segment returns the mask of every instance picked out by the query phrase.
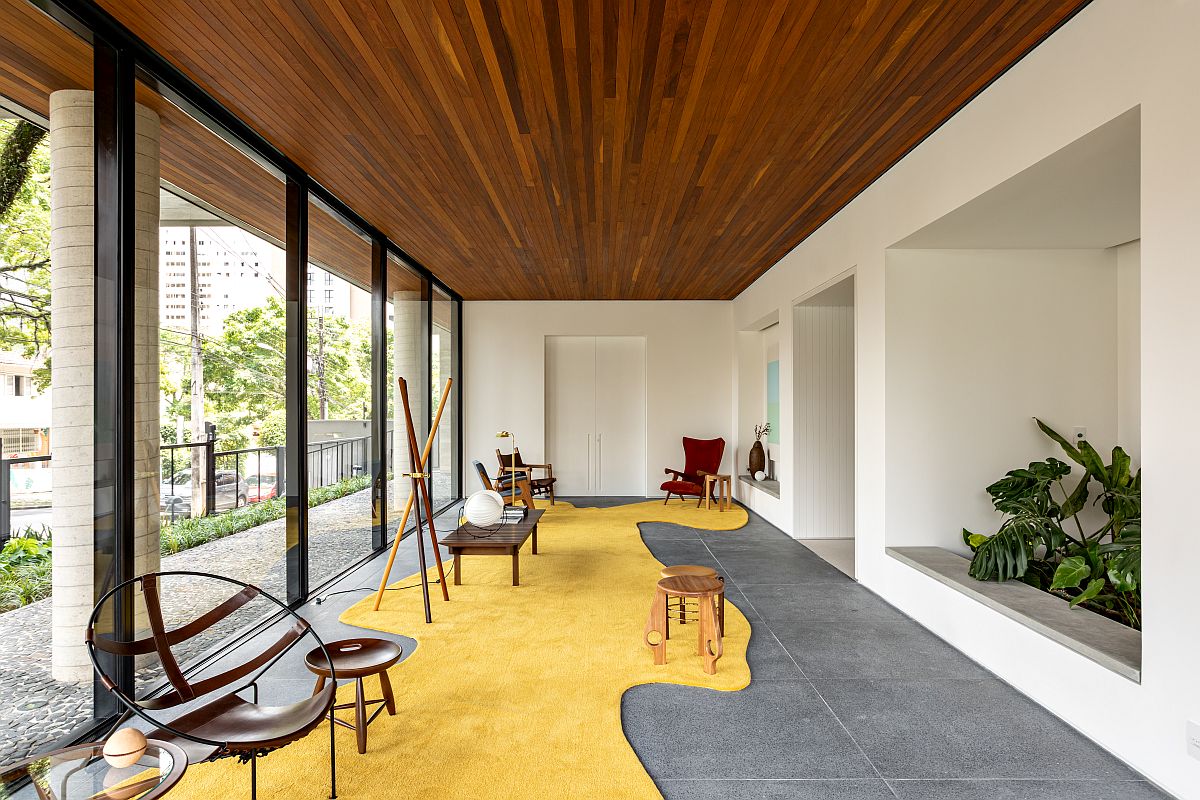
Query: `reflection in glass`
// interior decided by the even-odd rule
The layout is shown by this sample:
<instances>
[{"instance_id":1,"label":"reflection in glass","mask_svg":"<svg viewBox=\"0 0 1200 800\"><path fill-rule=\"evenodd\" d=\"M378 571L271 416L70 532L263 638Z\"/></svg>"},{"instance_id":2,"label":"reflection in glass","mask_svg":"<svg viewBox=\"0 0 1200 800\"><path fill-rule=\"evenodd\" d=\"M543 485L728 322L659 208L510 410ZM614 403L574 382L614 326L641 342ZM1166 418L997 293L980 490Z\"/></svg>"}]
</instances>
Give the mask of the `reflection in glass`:
<instances>
[{"instance_id":1,"label":"reflection in glass","mask_svg":"<svg viewBox=\"0 0 1200 800\"><path fill-rule=\"evenodd\" d=\"M371 299L370 286L372 248L370 242L316 202L309 209L309 263L307 273L307 370L309 526L309 564L310 586L319 586L372 552L373 509L370 487L372 398L371 393Z\"/></svg>"},{"instance_id":2,"label":"reflection in glass","mask_svg":"<svg viewBox=\"0 0 1200 800\"><path fill-rule=\"evenodd\" d=\"M137 84L138 114L153 113L159 124L159 181L139 183L139 208L155 208L153 251L139 254L138 273L148 275L136 296L137 351L155 354L153 369L147 373L150 401L137 403L137 422L154 446L143 454L151 479L143 509L148 520L144 536L162 561L139 566L138 573L160 569L210 572L254 584L275 595L286 594L284 499L280 497L286 439L286 344L284 310L285 254L283 249L285 188L279 177L265 170L145 84ZM180 591L165 599L163 612L170 621L194 619L225 599L202 592ZM226 633L212 628L191 640L178 656L185 669L224 642ZM141 696L162 684L166 677L157 661L137 663L137 690Z\"/></svg>"},{"instance_id":3,"label":"reflection in glass","mask_svg":"<svg viewBox=\"0 0 1200 800\"><path fill-rule=\"evenodd\" d=\"M463 389L457 385L455 339L457 308L453 300L435 288L432 305L432 336L430 344L431 384L432 409L436 410L447 378L453 378L455 384L445 406L431 455L430 469L433 501L435 512L455 500L459 496L456 439L458 405L455 394Z\"/></svg>"},{"instance_id":4,"label":"reflection in glass","mask_svg":"<svg viewBox=\"0 0 1200 800\"><path fill-rule=\"evenodd\" d=\"M424 373L427 368L428 287L424 279L393 256L389 256L387 273L388 302L388 326L391 339L391 356L388 360L389 413L389 448L388 515L390 538L399 526L405 505L411 493L411 481L403 476L410 471L410 459L403 410L397 390L397 377L403 377L408 382L410 404L419 444L423 446L428 431L427 394L419 388L428 384ZM412 530L416 521L410 519L406 528Z\"/></svg>"}]
</instances>

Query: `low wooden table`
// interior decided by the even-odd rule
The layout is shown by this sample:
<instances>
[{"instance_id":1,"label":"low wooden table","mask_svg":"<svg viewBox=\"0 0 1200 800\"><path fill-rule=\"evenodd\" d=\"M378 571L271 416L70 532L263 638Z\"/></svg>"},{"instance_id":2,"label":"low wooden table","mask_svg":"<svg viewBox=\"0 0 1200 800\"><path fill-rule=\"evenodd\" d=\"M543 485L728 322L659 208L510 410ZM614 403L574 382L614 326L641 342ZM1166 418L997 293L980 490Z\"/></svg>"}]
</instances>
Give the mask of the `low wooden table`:
<instances>
[{"instance_id":1,"label":"low wooden table","mask_svg":"<svg viewBox=\"0 0 1200 800\"><path fill-rule=\"evenodd\" d=\"M731 506L732 487L731 474L704 474L704 486L706 509L711 509L713 484L717 487L718 511L723 511Z\"/></svg>"},{"instance_id":2,"label":"low wooden table","mask_svg":"<svg viewBox=\"0 0 1200 800\"><path fill-rule=\"evenodd\" d=\"M526 540L532 538L532 554L537 555L537 525L545 510L529 510L523 519L514 523L507 523L496 528L480 528L470 524L461 525L455 532L440 540L440 544L446 547L454 559L454 585L461 585L461 555L510 555L512 559L512 586L519 586L519 552Z\"/></svg>"}]
</instances>

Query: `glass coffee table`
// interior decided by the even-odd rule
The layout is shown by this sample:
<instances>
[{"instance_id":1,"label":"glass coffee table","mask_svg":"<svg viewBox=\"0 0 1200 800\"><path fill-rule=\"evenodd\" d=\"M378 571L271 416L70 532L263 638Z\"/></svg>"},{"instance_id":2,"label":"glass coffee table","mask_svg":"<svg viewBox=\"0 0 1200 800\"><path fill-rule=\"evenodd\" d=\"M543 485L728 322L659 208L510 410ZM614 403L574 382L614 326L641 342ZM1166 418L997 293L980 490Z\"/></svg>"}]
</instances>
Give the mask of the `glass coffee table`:
<instances>
[{"instance_id":1,"label":"glass coffee table","mask_svg":"<svg viewBox=\"0 0 1200 800\"><path fill-rule=\"evenodd\" d=\"M111 767L103 758L103 742L95 742L49 752L3 768L0 772L0 800L152 800L163 796L177 784L187 767L187 758L181 749L171 744L149 739L145 753L134 766L119 769Z\"/></svg>"}]
</instances>

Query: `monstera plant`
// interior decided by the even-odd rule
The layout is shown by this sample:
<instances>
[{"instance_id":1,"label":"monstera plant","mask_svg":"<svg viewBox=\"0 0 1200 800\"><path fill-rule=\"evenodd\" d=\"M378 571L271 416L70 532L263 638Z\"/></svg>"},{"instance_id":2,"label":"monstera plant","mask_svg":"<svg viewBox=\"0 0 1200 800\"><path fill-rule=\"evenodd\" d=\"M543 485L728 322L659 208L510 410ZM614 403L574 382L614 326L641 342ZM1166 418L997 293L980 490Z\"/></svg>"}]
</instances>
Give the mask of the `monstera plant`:
<instances>
[{"instance_id":1,"label":"monstera plant","mask_svg":"<svg viewBox=\"0 0 1200 800\"><path fill-rule=\"evenodd\" d=\"M989 536L963 531L963 539L974 553L968 573L976 579L1002 581L1017 579L1063 598L1073 606L1083 606L1140 630L1141 543L1140 538L1140 470L1131 473L1131 459L1121 447L1113 447L1109 463L1085 440L1074 445L1041 421L1034 419L1041 431L1059 445L1068 458L1083 469L1082 477L1072 482L1070 465L1055 458L1030 463L1026 468L1013 470L987 488L993 506L1006 517L996 533ZM1086 514L1090 526L1081 515L1089 507L1101 512Z\"/></svg>"}]
</instances>

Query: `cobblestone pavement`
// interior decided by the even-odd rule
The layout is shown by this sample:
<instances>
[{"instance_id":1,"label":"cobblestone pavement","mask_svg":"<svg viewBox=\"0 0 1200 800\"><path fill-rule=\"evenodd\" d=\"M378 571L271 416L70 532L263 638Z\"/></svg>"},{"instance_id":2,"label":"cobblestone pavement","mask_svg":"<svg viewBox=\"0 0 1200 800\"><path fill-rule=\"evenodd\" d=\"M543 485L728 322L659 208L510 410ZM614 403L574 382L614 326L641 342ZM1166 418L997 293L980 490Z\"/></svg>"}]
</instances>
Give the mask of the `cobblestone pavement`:
<instances>
[{"instance_id":1,"label":"cobblestone pavement","mask_svg":"<svg viewBox=\"0 0 1200 800\"><path fill-rule=\"evenodd\" d=\"M0 615L0 766L18 761L52 744L91 717L92 682L77 685L55 681L51 674L51 601L46 599ZM286 522L281 519L163 558L161 569L211 572L256 585L284 600L286 595L285 568ZM367 555L371 548L371 511L369 489L310 509L310 584L317 587ZM163 613L171 628L218 604L233 592L228 584L199 578L177 578L163 585ZM184 665L272 609L268 602L260 599L174 651ZM138 671L138 692L162 680L156 660ZM447 474L435 473L433 493L437 499L452 497ZM389 542L399 524L399 513L389 514Z\"/></svg>"}]
</instances>

